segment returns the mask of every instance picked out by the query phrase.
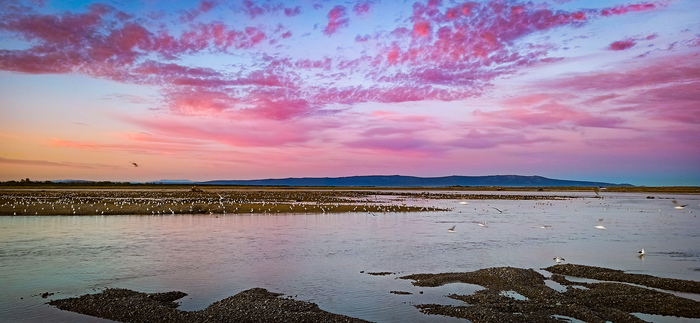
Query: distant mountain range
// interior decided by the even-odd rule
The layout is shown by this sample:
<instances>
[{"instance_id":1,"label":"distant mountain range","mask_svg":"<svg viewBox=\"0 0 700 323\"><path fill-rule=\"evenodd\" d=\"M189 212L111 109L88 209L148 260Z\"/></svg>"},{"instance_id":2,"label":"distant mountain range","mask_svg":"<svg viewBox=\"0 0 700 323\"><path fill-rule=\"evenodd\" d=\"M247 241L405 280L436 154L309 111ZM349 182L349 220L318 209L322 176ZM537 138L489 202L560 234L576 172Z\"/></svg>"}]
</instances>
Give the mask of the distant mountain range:
<instances>
[{"instance_id":1,"label":"distant mountain range","mask_svg":"<svg viewBox=\"0 0 700 323\"><path fill-rule=\"evenodd\" d=\"M374 175L372 176L321 177L286 178L278 179L238 180L214 180L210 181L170 180L165 179L151 182L130 182L134 184L169 184L192 185L224 185L247 186L309 186L332 187L450 187L454 186L475 187L633 187L634 185L624 183L620 184L603 182L583 181L553 179L539 176L503 175L475 176L420 177L395 175ZM56 180L55 183L96 183L95 181L81 180Z\"/></svg>"},{"instance_id":2,"label":"distant mountain range","mask_svg":"<svg viewBox=\"0 0 700 323\"><path fill-rule=\"evenodd\" d=\"M158 181L154 183L173 184L224 185L278 186L298 186L379 187L442 187L459 186L482 187L632 187L632 184L619 184L600 182L565 180L554 179L538 176L502 175L480 176L456 176L434 177L420 177L395 175L389 176L376 175L372 176L331 177L313 178L306 177L302 178L266 179L250 180L216 180L200 182L182 181Z\"/></svg>"}]
</instances>

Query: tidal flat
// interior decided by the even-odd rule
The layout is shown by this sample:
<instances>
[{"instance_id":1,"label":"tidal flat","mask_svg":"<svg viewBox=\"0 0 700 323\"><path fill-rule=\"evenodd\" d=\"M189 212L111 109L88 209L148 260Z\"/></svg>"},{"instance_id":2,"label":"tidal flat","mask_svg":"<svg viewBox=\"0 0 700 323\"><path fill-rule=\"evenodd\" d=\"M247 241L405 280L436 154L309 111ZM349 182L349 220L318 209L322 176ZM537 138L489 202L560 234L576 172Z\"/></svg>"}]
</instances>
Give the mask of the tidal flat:
<instances>
[{"instance_id":1,"label":"tidal flat","mask_svg":"<svg viewBox=\"0 0 700 323\"><path fill-rule=\"evenodd\" d=\"M366 212L370 213L444 211L449 209L425 205L412 205L406 200L456 199L457 194L450 192L369 190L345 189L325 189L313 190L302 188L271 188L249 189L206 188L136 189L115 189L107 187L86 189L0 189L0 216L47 215L141 215L198 214L303 213L325 213ZM568 198L563 196L545 195L461 194L458 198L471 199L550 200Z\"/></svg>"},{"instance_id":2,"label":"tidal flat","mask_svg":"<svg viewBox=\"0 0 700 323\"><path fill-rule=\"evenodd\" d=\"M505 267L482 269L474 272L408 275L398 278L412 280L416 286L431 287L454 283L466 283L478 285L486 288L469 295L452 294L447 297L464 302L464 305L419 304L413 305L426 315L438 315L466 319L476 323L490 322L561 322L563 318L575 319L587 322L645 322L630 313L641 313L688 318L700 318L700 302L676 296L672 294L647 288L654 287L670 291L679 291L700 294L700 282L624 273L618 270L588 266L568 264L551 266L543 270L556 274L548 278L532 269ZM108 289L96 294L88 294L72 298L52 300L49 304L60 309L122 322L142 322L165 321L177 323L208 322L368 322L364 320L327 312L320 309L317 304L297 300L259 288L253 288L219 301L200 311L180 311L174 301L188 295L182 292L153 293L149 294L123 289ZM561 273L574 277L604 277L606 281L595 283L580 283L569 281ZM545 280L551 280L566 286L565 291L560 292L546 285ZM388 291L398 295L410 295L410 292ZM621 282L634 281L640 284L636 287Z\"/></svg>"}]
</instances>

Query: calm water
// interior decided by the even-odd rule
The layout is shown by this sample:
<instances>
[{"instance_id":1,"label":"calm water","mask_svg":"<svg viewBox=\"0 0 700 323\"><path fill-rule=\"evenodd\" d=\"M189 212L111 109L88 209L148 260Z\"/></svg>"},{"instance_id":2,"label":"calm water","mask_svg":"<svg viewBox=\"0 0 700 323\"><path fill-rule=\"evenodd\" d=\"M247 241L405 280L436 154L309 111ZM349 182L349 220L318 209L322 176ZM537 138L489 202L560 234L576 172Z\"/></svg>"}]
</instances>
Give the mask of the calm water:
<instances>
[{"instance_id":1,"label":"calm water","mask_svg":"<svg viewBox=\"0 0 700 323\"><path fill-rule=\"evenodd\" d=\"M665 277L700 280L700 217L700 195L662 195L655 199L646 199L646 194L603 193L604 200L591 198L547 201L471 200L465 205L458 200L400 201L396 203L450 207L452 211L444 212L366 214L209 215L74 217L0 217L0 322L98 322L102 320L58 310L45 304L48 300L76 296L110 287L132 289L145 292L183 291L190 294L180 301L182 310L199 310L216 301L253 287L261 287L315 303L327 311L380 322L463 322L467 321L421 314L411 305L421 303L460 304L443 296L452 293L468 294L481 288L473 285L455 284L435 288L413 287L410 281L396 278L407 274L431 272L471 271L489 267L506 266L537 269L553 265L553 256L561 256L571 263L606 267ZM683 210L673 209L672 198L689 205ZM366 273L381 271L396 273L388 276L373 276ZM57 293L46 300L36 295L44 292ZM643 247L648 255L641 259L635 253ZM414 295L394 295L389 291L408 291ZM487 227L480 227L476 222L487 222ZM595 229L595 225L604 225L606 230ZM455 224L455 233L446 231ZM492 207L506 210L501 214ZM544 223L552 228L540 229Z\"/></svg>"}]
</instances>

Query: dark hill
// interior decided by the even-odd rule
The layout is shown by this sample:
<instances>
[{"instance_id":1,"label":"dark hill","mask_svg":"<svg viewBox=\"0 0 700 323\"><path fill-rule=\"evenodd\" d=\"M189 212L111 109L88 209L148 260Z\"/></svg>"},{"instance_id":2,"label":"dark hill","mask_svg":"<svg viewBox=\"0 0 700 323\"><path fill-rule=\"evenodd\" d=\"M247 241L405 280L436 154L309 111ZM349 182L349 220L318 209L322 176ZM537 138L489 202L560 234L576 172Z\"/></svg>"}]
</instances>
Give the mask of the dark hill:
<instances>
[{"instance_id":1,"label":"dark hill","mask_svg":"<svg viewBox=\"0 0 700 323\"><path fill-rule=\"evenodd\" d=\"M377 175L373 176L364 176L309 178L262 179L256 180L216 180L196 183L206 185L244 185L267 186L339 186L344 187L348 186L363 187L439 187L460 186L493 187L497 186L508 187L611 187L620 186L629 187L634 186L629 184L618 184L599 182L564 180L552 179L540 176L501 175L481 176L456 176L434 177L420 177L395 175L389 176Z\"/></svg>"}]
</instances>

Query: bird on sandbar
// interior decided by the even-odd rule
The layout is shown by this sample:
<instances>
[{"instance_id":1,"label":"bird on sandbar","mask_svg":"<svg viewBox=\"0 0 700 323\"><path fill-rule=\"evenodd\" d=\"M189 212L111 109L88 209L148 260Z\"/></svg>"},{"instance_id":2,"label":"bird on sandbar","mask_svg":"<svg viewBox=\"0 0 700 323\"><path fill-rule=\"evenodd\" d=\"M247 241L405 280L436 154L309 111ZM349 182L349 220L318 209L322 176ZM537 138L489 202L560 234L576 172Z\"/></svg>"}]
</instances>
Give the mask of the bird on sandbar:
<instances>
[{"instance_id":1,"label":"bird on sandbar","mask_svg":"<svg viewBox=\"0 0 700 323\"><path fill-rule=\"evenodd\" d=\"M639 257L643 257L645 254L645 250L642 248L641 250L637 252L637 253Z\"/></svg>"},{"instance_id":2,"label":"bird on sandbar","mask_svg":"<svg viewBox=\"0 0 700 323\"><path fill-rule=\"evenodd\" d=\"M558 264L559 264L564 261L565 261L565 259L560 257L554 257L553 260Z\"/></svg>"},{"instance_id":3,"label":"bird on sandbar","mask_svg":"<svg viewBox=\"0 0 700 323\"><path fill-rule=\"evenodd\" d=\"M455 229L456 225L454 226L449 229L448 228L448 232L455 232Z\"/></svg>"},{"instance_id":4,"label":"bird on sandbar","mask_svg":"<svg viewBox=\"0 0 700 323\"><path fill-rule=\"evenodd\" d=\"M676 209L680 210L684 209L687 205L688 207L688 204L680 205L677 204L679 203L675 200L672 200L673 204L678 205L673 208Z\"/></svg>"}]
</instances>

